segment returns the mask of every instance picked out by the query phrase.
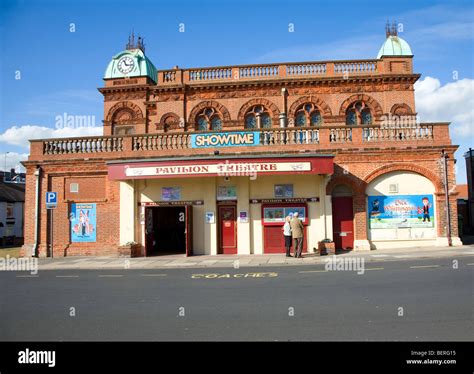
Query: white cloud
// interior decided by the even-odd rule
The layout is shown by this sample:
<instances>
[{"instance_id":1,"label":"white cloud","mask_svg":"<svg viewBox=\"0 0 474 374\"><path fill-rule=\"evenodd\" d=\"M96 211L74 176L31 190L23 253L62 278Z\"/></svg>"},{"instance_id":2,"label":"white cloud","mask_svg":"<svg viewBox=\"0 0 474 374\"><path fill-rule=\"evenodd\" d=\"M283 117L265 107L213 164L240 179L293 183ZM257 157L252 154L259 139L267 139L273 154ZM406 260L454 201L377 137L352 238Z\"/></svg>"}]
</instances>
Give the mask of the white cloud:
<instances>
[{"instance_id":1,"label":"white cloud","mask_svg":"<svg viewBox=\"0 0 474 374\"><path fill-rule=\"evenodd\" d=\"M415 96L417 112L422 122L451 122L451 129L453 134L465 137L470 137L474 136L474 79L463 79L442 85L439 79L428 77L415 83Z\"/></svg>"},{"instance_id":2,"label":"white cloud","mask_svg":"<svg viewBox=\"0 0 474 374\"><path fill-rule=\"evenodd\" d=\"M92 136L102 135L103 131L103 127L99 126L95 127L84 127L72 128L68 127L60 128L53 128L35 125L25 125L21 126L14 126L7 129L0 136L0 142L2 142L13 146L17 146L25 148L29 148L29 144L28 140L33 139L58 138Z\"/></svg>"},{"instance_id":3,"label":"white cloud","mask_svg":"<svg viewBox=\"0 0 474 374\"><path fill-rule=\"evenodd\" d=\"M23 172L25 171L24 167L20 164L20 161L24 161L28 158L28 154L26 153L9 152L1 155L0 162L0 170L5 170L10 171L11 168L13 168L18 172Z\"/></svg>"}]
</instances>

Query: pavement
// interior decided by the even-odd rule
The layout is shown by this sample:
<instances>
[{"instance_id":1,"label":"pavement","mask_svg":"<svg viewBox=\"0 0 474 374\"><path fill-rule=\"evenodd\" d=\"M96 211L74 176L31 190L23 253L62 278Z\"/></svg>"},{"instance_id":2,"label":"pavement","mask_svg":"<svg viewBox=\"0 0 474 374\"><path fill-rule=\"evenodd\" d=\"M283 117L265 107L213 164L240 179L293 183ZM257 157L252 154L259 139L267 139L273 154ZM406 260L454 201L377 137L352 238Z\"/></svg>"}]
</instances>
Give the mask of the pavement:
<instances>
[{"instance_id":1,"label":"pavement","mask_svg":"<svg viewBox=\"0 0 474 374\"><path fill-rule=\"evenodd\" d=\"M201 268L224 268L259 267L289 265L312 265L325 263L329 257L313 253L305 254L302 259L286 258L284 254L247 255L198 255L187 257L183 255L171 255L150 257L132 258L97 257L74 257L40 258L38 262L39 270L80 269L148 269ZM378 261L390 261L406 259L439 258L467 256L474 256L474 244L455 247L423 247L388 249L381 249L369 251L353 251L337 254L338 258L348 257L363 258L365 262Z\"/></svg>"},{"instance_id":2,"label":"pavement","mask_svg":"<svg viewBox=\"0 0 474 374\"><path fill-rule=\"evenodd\" d=\"M311 266L268 265L250 269L219 268L205 269L68 269L41 271L34 275L23 272L1 271L2 296L0 300L0 341L316 341L472 341L474 326L472 322L474 260L468 255L459 255L455 267L451 256L432 258L404 258L387 261L379 257L365 264L363 273L351 270L335 269L328 271L322 263Z\"/></svg>"}]
</instances>

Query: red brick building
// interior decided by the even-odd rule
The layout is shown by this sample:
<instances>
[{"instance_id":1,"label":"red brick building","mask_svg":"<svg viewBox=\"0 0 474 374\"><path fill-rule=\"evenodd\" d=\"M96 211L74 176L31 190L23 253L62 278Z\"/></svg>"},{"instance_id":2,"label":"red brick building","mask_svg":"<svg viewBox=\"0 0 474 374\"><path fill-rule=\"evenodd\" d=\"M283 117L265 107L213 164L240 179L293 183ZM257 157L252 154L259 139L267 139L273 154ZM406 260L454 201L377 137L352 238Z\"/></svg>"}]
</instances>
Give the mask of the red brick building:
<instances>
[{"instance_id":1,"label":"red brick building","mask_svg":"<svg viewBox=\"0 0 474 374\"><path fill-rule=\"evenodd\" d=\"M417 123L413 84L421 77L413 71L413 55L407 43L389 29L377 59L350 61L329 61L157 70L145 54L141 41L130 40L125 50L112 58L99 91L104 95L104 136L79 138L32 140L29 159L24 163L27 171L25 222L25 253L60 256L75 255L126 255L143 256L168 253L206 254L254 254L284 252L282 232L283 219L297 211L305 226L304 249L311 253L322 239L332 239L338 248L360 250L373 248L448 244L448 235L442 150L448 155L449 224L452 244L459 245L454 170L454 153L458 146L450 144L449 123ZM45 206L46 191L58 192L58 199L52 223Z\"/></svg>"}]
</instances>

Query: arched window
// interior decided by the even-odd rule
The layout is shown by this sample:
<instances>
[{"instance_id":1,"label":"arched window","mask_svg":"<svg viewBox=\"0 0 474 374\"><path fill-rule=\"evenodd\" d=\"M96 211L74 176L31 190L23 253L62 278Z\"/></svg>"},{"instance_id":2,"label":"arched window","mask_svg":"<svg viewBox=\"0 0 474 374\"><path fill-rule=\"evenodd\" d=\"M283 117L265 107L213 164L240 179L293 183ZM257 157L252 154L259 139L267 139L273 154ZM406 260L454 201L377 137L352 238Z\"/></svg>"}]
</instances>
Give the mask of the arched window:
<instances>
[{"instance_id":1,"label":"arched window","mask_svg":"<svg viewBox=\"0 0 474 374\"><path fill-rule=\"evenodd\" d=\"M364 125L368 125L372 124L372 114L370 109L363 101L357 101L350 105L346 111L346 125L356 125L360 124Z\"/></svg>"},{"instance_id":2,"label":"arched window","mask_svg":"<svg viewBox=\"0 0 474 374\"><path fill-rule=\"evenodd\" d=\"M314 126L320 125L322 122L322 117L320 112L316 106L312 103L308 103L301 106L299 110L296 111L295 122L295 127Z\"/></svg>"},{"instance_id":3,"label":"arched window","mask_svg":"<svg viewBox=\"0 0 474 374\"><path fill-rule=\"evenodd\" d=\"M210 130L217 131L222 130L222 121L220 113L213 108L205 108L197 115L196 120L196 129L199 131L205 131Z\"/></svg>"},{"instance_id":4,"label":"arched window","mask_svg":"<svg viewBox=\"0 0 474 374\"><path fill-rule=\"evenodd\" d=\"M272 120L268 110L262 105L257 105L250 108L250 109L245 116L245 128L249 129L264 128L272 128Z\"/></svg>"}]
</instances>

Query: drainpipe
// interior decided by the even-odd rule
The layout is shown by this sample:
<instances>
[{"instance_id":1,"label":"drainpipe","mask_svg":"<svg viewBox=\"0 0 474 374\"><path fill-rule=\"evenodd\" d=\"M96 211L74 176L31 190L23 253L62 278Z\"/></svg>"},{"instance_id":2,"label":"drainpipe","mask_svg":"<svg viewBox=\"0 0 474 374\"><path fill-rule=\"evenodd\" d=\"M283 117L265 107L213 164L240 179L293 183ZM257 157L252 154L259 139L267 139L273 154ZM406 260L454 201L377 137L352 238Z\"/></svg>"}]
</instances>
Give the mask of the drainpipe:
<instances>
[{"instance_id":1,"label":"drainpipe","mask_svg":"<svg viewBox=\"0 0 474 374\"><path fill-rule=\"evenodd\" d=\"M444 163L444 185L445 189L446 219L446 223L447 225L446 230L448 242L448 246L452 246L451 231L451 225L450 208L449 197L448 174L448 160L449 156L446 154L444 150L442 150L442 155Z\"/></svg>"},{"instance_id":2,"label":"drainpipe","mask_svg":"<svg viewBox=\"0 0 474 374\"><path fill-rule=\"evenodd\" d=\"M34 245L32 253L32 257L37 257L39 256L38 251L38 244L39 222L39 213L40 185L41 167L37 166L37 168L34 173L35 177L36 177L35 198L35 216L34 221L35 219L34 232Z\"/></svg>"}]
</instances>

